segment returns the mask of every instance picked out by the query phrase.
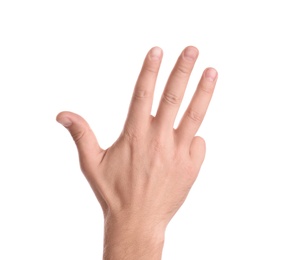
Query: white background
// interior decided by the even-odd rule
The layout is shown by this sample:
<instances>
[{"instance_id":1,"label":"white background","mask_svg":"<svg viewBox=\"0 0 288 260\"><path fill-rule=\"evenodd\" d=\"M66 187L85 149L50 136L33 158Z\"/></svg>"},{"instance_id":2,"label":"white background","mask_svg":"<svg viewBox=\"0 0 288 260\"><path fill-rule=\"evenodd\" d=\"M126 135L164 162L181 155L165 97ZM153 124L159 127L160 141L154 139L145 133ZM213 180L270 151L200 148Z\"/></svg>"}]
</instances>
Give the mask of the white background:
<instances>
[{"instance_id":1,"label":"white background","mask_svg":"<svg viewBox=\"0 0 288 260\"><path fill-rule=\"evenodd\" d=\"M230 259L288 259L287 162L288 138L287 68L288 52L287 27L288 21L286 1L214 1L210 0L192 1L185 0L171 1L75 1L71 0L27 1L1 0L0 5L0 185L0 259L6 260L27 259L102 259L103 220L100 206L79 168L76 148L67 131L54 120L59 111L68 110L79 113L90 123L102 147L108 148L119 135L125 119L135 81L147 51L154 46L160 46L165 51L155 95L154 113L167 78L180 52L189 44L199 48L200 54L187 89L179 115L178 120L189 102L202 71L209 66L216 67L220 76L209 110L198 134L205 138L207 145L206 158L200 174L185 203L167 228L163 259Z\"/></svg>"}]
</instances>

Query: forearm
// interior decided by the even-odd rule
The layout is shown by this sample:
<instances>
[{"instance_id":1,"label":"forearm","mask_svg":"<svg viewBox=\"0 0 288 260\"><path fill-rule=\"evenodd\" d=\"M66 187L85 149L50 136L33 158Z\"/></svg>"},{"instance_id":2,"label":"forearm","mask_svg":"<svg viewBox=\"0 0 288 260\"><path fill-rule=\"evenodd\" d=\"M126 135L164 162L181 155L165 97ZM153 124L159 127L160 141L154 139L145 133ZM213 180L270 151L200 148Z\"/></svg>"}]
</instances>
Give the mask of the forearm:
<instances>
[{"instance_id":1,"label":"forearm","mask_svg":"<svg viewBox=\"0 0 288 260\"><path fill-rule=\"evenodd\" d=\"M103 256L103 260L133 260L137 259L142 260L159 260L161 259L164 242L164 236L165 230L161 229L160 231L157 227L152 227L144 222L136 220L136 221L124 219L116 220L105 220L104 248Z\"/></svg>"}]
</instances>

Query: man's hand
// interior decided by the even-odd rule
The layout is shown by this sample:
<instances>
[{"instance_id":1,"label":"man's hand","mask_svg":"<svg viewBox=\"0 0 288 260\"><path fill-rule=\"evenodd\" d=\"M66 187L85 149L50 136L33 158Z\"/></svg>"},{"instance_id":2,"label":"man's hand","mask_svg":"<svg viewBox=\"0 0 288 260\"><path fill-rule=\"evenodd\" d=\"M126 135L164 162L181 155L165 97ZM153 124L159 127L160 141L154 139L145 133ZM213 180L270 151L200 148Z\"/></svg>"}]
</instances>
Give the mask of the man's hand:
<instances>
[{"instance_id":1,"label":"man's hand","mask_svg":"<svg viewBox=\"0 0 288 260\"><path fill-rule=\"evenodd\" d=\"M167 82L155 117L151 115L154 88L162 57L162 50L157 47L152 48L147 55L135 87L126 121L122 132L114 144L106 150L101 149L94 134L85 120L78 115L70 112L61 112L57 117L57 121L65 126L70 132L77 146L82 171L90 184L103 209L105 222L104 259L161 259L165 230L170 220L184 202L197 176L205 156L205 143L203 139L195 135L204 117L214 90L217 78L217 73L213 68L208 68L204 71L194 95L177 128L173 128L175 118L182 100L188 80L198 55L198 50L191 46L184 49L177 61Z\"/></svg>"}]
</instances>

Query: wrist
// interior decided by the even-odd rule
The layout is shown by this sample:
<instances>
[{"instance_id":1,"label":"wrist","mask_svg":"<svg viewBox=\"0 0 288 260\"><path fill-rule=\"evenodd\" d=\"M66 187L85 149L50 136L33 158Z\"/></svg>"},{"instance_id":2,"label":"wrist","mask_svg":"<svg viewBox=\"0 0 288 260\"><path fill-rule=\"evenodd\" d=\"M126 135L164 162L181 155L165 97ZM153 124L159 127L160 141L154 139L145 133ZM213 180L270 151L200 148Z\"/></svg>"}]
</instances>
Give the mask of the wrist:
<instances>
[{"instance_id":1,"label":"wrist","mask_svg":"<svg viewBox=\"0 0 288 260\"><path fill-rule=\"evenodd\" d=\"M165 232L165 227L158 223L152 223L143 217L135 216L130 216L126 214L114 216L110 215L105 217L104 250L104 260L116 259L122 259L122 257L128 260L141 259L157 260L161 259L164 242Z\"/></svg>"}]
</instances>

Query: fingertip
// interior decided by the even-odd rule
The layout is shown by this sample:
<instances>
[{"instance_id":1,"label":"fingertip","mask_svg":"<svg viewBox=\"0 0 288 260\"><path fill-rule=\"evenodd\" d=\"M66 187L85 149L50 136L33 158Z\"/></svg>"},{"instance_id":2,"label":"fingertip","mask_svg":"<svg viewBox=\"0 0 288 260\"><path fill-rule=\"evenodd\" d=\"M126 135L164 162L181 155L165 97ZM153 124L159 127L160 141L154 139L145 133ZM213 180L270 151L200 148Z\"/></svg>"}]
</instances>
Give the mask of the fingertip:
<instances>
[{"instance_id":1,"label":"fingertip","mask_svg":"<svg viewBox=\"0 0 288 260\"><path fill-rule=\"evenodd\" d=\"M183 54L185 58L193 60L197 59L198 55L199 55L199 51L198 48L197 48L194 46L188 46L183 50Z\"/></svg>"},{"instance_id":2,"label":"fingertip","mask_svg":"<svg viewBox=\"0 0 288 260\"><path fill-rule=\"evenodd\" d=\"M197 146L201 147L203 150L206 150L206 144L205 139L200 136L194 136L193 140L191 141L194 142L195 142Z\"/></svg>"},{"instance_id":3,"label":"fingertip","mask_svg":"<svg viewBox=\"0 0 288 260\"><path fill-rule=\"evenodd\" d=\"M218 74L217 70L211 67L209 67L205 69L204 74L205 78L210 81L213 81L218 78Z\"/></svg>"},{"instance_id":4,"label":"fingertip","mask_svg":"<svg viewBox=\"0 0 288 260\"><path fill-rule=\"evenodd\" d=\"M199 136L195 136L192 140L190 148L190 156L201 165L203 162L205 158L206 150L206 144L205 140L201 137Z\"/></svg>"},{"instance_id":5,"label":"fingertip","mask_svg":"<svg viewBox=\"0 0 288 260\"><path fill-rule=\"evenodd\" d=\"M72 120L64 113L66 112L63 112L59 113L56 117L56 121L61 124L65 127L67 128L71 126L72 124Z\"/></svg>"},{"instance_id":6,"label":"fingertip","mask_svg":"<svg viewBox=\"0 0 288 260\"><path fill-rule=\"evenodd\" d=\"M149 56L150 60L158 61L162 58L163 52L161 48L157 46L153 47L149 52Z\"/></svg>"},{"instance_id":7,"label":"fingertip","mask_svg":"<svg viewBox=\"0 0 288 260\"><path fill-rule=\"evenodd\" d=\"M199 50L196 46L190 45L189 45L184 49L189 48L193 48L195 52L197 52L199 55Z\"/></svg>"}]
</instances>

